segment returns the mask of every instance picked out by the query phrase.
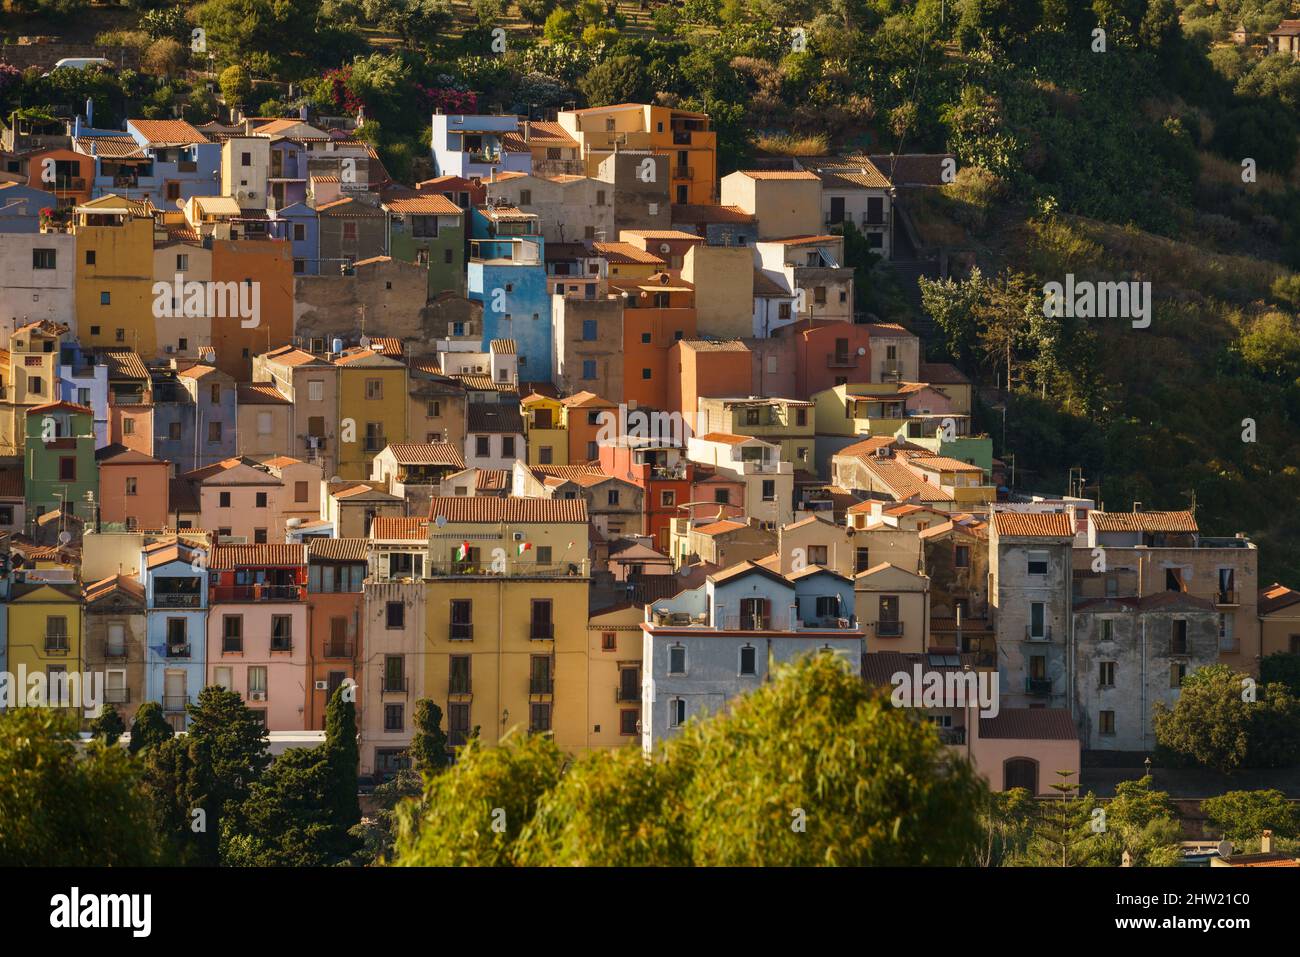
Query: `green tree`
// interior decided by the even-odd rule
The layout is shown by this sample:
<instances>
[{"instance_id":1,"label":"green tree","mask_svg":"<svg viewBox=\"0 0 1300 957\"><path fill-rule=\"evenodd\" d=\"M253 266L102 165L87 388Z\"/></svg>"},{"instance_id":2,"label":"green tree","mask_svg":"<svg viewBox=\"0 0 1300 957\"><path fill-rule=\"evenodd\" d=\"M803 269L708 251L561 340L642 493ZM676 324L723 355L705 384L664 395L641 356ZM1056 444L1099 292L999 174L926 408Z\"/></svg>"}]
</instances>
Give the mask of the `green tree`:
<instances>
[{"instance_id":1,"label":"green tree","mask_svg":"<svg viewBox=\"0 0 1300 957\"><path fill-rule=\"evenodd\" d=\"M422 773L436 773L448 766L451 762L451 756L447 748L447 736L441 727L443 714L441 708L433 701L421 698L416 705L413 724L414 732L409 749L409 753L415 768Z\"/></svg>"},{"instance_id":2,"label":"green tree","mask_svg":"<svg viewBox=\"0 0 1300 957\"><path fill-rule=\"evenodd\" d=\"M126 725L116 707L111 704L103 705L100 715L90 722L89 729L92 735L103 739L106 746L116 746L122 734L126 733Z\"/></svg>"},{"instance_id":3,"label":"green tree","mask_svg":"<svg viewBox=\"0 0 1300 957\"><path fill-rule=\"evenodd\" d=\"M358 846L352 862L359 865L385 864L392 856L396 824L395 810L402 801L412 798L418 807L421 801L424 789L423 779L419 773L410 769L399 770L392 778L376 786L370 794L371 813L348 832L357 842Z\"/></svg>"},{"instance_id":4,"label":"green tree","mask_svg":"<svg viewBox=\"0 0 1300 957\"><path fill-rule=\"evenodd\" d=\"M1240 849L1252 849L1264 830L1272 830L1275 836L1281 838L1300 838L1300 815L1283 793L1277 790L1229 791L1219 796L1203 800L1201 806L1212 830L1232 842Z\"/></svg>"},{"instance_id":5,"label":"green tree","mask_svg":"<svg viewBox=\"0 0 1300 957\"><path fill-rule=\"evenodd\" d=\"M203 752L206 745L201 741L188 736L168 738L144 753L144 780L151 797L154 824L168 862L174 864L214 866L220 864L220 833L215 821L209 825L211 781L209 777L211 763Z\"/></svg>"},{"instance_id":6,"label":"green tree","mask_svg":"<svg viewBox=\"0 0 1300 957\"><path fill-rule=\"evenodd\" d=\"M149 747L170 739L174 736L174 730L165 718L158 702L148 701L142 703L137 710L132 722L129 752L134 755Z\"/></svg>"},{"instance_id":7,"label":"green tree","mask_svg":"<svg viewBox=\"0 0 1300 957\"><path fill-rule=\"evenodd\" d=\"M1129 854L1133 866L1176 866L1181 858L1181 831L1176 810L1167 793L1154 790L1152 777L1148 775L1138 780L1121 782L1116 786L1116 797L1104 806L1106 830L1104 843L1109 843L1107 862L1113 866L1121 865L1124 851Z\"/></svg>"},{"instance_id":8,"label":"green tree","mask_svg":"<svg viewBox=\"0 0 1300 957\"><path fill-rule=\"evenodd\" d=\"M361 814L358 799L358 781L360 752L356 719L356 709L352 697L354 686L341 684L330 700L326 712L326 740L324 747L332 775L331 792L334 798L330 803L335 820L346 830L360 822Z\"/></svg>"},{"instance_id":9,"label":"green tree","mask_svg":"<svg viewBox=\"0 0 1300 957\"><path fill-rule=\"evenodd\" d=\"M543 29L543 37L550 44L562 44L569 43L576 39L578 34L578 20L572 11L558 6L546 18Z\"/></svg>"},{"instance_id":10,"label":"green tree","mask_svg":"<svg viewBox=\"0 0 1300 957\"><path fill-rule=\"evenodd\" d=\"M578 84L591 107L596 107L628 102L647 102L651 96L646 74L639 59L633 56L623 55L608 58L596 64Z\"/></svg>"},{"instance_id":11,"label":"green tree","mask_svg":"<svg viewBox=\"0 0 1300 957\"><path fill-rule=\"evenodd\" d=\"M1038 810L1032 795L1025 788L1013 788L1006 791L988 793L981 814L982 840L973 853L970 863L983 867L1003 866L1022 855L1032 837L1035 820Z\"/></svg>"},{"instance_id":12,"label":"green tree","mask_svg":"<svg viewBox=\"0 0 1300 957\"><path fill-rule=\"evenodd\" d=\"M238 693L210 685L200 692L197 703L189 706L189 736L204 745L198 753L207 764L201 770L201 778L208 784L208 826L224 831L233 815L238 828L238 817L255 784L270 763L265 726L262 718L247 707Z\"/></svg>"},{"instance_id":13,"label":"green tree","mask_svg":"<svg viewBox=\"0 0 1300 957\"><path fill-rule=\"evenodd\" d=\"M158 856L148 797L142 785L137 765L123 749L94 740L78 751L78 718L49 709L16 707L0 715L0 867L144 866L156 863Z\"/></svg>"},{"instance_id":14,"label":"green tree","mask_svg":"<svg viewBox=\"0 0 1300 957\"><path fill-rule=\"evenodd\" d=\"M219 85L223 99L229 106L237 106L243 104L252 91L251 79L247 70L237 65L232 65L221 72L219 79Z\"/></svg>"},{"instance_id":15,"label":"green tree","mask_svg":"<svg viewBox=\"0 0 1300 957\"><path fill-rule=\"evenodd\" d=\"M1057 770L1058 781L1050 786L1058 793L1057 799L1042 804L1033 831L1033 835L1024 853L1014 862L1023 865L1045 867L1057 867L1086 866L1094 861L1101 847L1093 813L1097 806L1093 796L1079 797L1079 783L1070 780L1076 772Z\"/></svg>"},{"instance_id":16,"label":"green tree","mask_svg":"<svg viewBox=\"0 0 1300 957\"><path fill-rule=\"evenodd\" d=\"M1260 680L1264 685L1278 683L1289 688L1292 694L1300 696L1300 654L1277 652L1264 657L1261 662Z\"/></svg>"}]
</instances>

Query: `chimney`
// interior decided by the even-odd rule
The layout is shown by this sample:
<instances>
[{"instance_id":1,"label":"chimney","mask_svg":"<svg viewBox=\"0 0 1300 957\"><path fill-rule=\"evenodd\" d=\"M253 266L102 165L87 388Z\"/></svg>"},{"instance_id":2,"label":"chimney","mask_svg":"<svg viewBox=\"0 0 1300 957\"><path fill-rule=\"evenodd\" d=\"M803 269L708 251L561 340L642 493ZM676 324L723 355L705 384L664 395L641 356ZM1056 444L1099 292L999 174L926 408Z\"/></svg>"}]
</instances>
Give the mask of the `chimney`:
<instances>
[{"instance_id":1,"label":"chimney","mask_svg":"<svg viewBox=\"0 0 1300 957\"><path fill-rule=\"evenodd\" d=\"M1273 834L1272 830L1263 830L1260 842L1260 852L1266 854L1273 853Z\"/></svg>"},{"instance_id":2,"label":"chimney","mask_svg":"<svg viewBox=\"0 0 1300 957\"><path fill-rule=\"evenodd\" d=\"M93 98L88 97L85 105L86 123L87 127L93 129L94 127L93 119L94 115L94 107Z\"/></svg>"}]
</instances>

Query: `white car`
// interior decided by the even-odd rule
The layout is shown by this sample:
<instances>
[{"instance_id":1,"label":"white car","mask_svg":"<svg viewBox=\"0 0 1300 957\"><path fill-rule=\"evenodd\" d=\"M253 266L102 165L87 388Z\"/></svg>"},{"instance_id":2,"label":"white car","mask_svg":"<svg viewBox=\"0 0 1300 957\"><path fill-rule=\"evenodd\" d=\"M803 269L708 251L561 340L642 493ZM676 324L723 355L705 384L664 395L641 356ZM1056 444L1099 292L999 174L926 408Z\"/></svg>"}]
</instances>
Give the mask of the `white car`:
<instances>
[{"instance_id":1,"label":"white car","mask_svg":"<svg viewBox=\"0 0 1300 957\"><path fill-rule=\"evenodd\" d=\"M92 67L100 67L106 69L112 69L114 65L110 60L102 57L74 57L59 59L52 69L67 68L83 70Z\"/></svg>"}]
</instances>

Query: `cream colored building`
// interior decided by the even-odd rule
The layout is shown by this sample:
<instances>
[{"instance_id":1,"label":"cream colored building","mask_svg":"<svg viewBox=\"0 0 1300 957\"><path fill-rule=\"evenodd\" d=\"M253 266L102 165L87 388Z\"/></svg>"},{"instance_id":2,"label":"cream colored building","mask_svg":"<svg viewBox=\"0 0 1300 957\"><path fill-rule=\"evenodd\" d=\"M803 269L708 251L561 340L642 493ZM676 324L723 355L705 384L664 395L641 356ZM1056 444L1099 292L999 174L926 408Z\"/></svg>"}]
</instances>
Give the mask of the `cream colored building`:
<instances>
[{"instance_id":1,"label":"cream colored building","mask_svg":"<svg viewBox=\"0 0 1300 957\"><path fill-rule=\"evenodd\" d=\"M854 577L855 605L859 626L864 632L868 653L880 651L898 651L906 653L920 653L928 650L929 614L929 577L883 562Z\"/></svg>"},{"instance_id":2,"label":"cream colored building","mask_svg":"<svg viewBox=\"0 0 1300 957\"><path fill-rule=\"evenodd\" d=\"M807 171L742 171L732 172L721 179L721 205L738 207L757 219L759 240L771 240L820 235L824 232L822 208L822 182L816 175Z\"/></svg>"}]
</instances>

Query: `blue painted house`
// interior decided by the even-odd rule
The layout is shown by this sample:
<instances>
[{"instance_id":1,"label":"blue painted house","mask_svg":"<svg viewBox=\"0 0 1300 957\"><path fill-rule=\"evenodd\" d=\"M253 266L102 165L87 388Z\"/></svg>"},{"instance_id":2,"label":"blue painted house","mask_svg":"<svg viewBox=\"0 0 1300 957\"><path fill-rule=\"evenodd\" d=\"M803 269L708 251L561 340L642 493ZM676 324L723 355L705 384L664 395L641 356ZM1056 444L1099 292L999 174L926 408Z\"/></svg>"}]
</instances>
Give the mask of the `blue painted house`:
<instances>
[{"instance_id":1,"label":"blue painted house","mask_svg":"<svg viewBox=\"0 0 1300 957\"><path fill-rule=\"evenodd\" d=\"M17 183L0 183L0 233L38 234L40 230L40 210L44 208L55 208L58 204L55 194Z\"/></svg>"},{"instance_id":2,"label":"blue painted house","mask_svg":"<svg viewBox=\"0 0 1300 957\"><path fill-rule=\"evenodd\" d=\"M78 150L94 157L93 197L114 194L134 200L148 199L157 207L171 210L191 197L221 195L221 145L210 141L201 131L182 120L137 120L127 120L126 133L77 128L74 132L74 143Z\"/></svg>"},{"instance_id":3,"label":"blue painted house","mask_svg":"<svg viewBox=\"0 0 1300 957\"><path fill-rule=\"evenodd\" d=\"M467 297L483 303L483 349L494 339L513 339L517 344L519 377L520 381L550 381L552 376L551 296L548 290L544 245L538 216L509 206L480 206L473 210L471 220L470 254L467 266Z\"/></svg>"},{"instance_id":4,"label":"blue painted house","mask_svg":"<svg viewBox=\"0 0 1300 957\"><path fill-rule=\"evenodd\" d=\"M487 182L497 172L518 172L529 173L533 170L531 148L522 135L519 118L514 115L461 115L437 113L432 116L431 153L437 176L453 175L468 178L477 177Z\"/></svg>"},{"instance_id":5,"label":"blue painted house","mask_svg":"<svg viewBox=\"0 0 1300 957\"><path fill-rule=\"evenodd\" d=\"M268 234L271 238L287 240L291 243L295 275L319 275L319 223L315 209L302 202L295 202L286 206L269 210Z\"/></svg>"},{"instance_id":6,"label":"blue painted house","mask_svg":"<svg viewBox=\"0 0 1300 957\"><path fill-rule=\"evenodd\" d=\"M186 705L194 703L205 682L208 603L207 558L204 550L190 547L178 541L156 543L143 549L140 565L146 592L146 655L145 700L159 702L168 720L176 730L184 730L187 722Z\"/></svg>"},{"instance_id":7,"label":"blue painted house","mask_svg":"<svg viewBox=\"0 0 1300 957\"><path fill-rule=\"evenodd\" d=\"M92 409L94 416L95 448L100 449L109 444L109 382L110 366L103 356L92 350L83 349L75 343L62 343L60 351L59 380L59 399Z\"/></svg>"}]
</instances>

